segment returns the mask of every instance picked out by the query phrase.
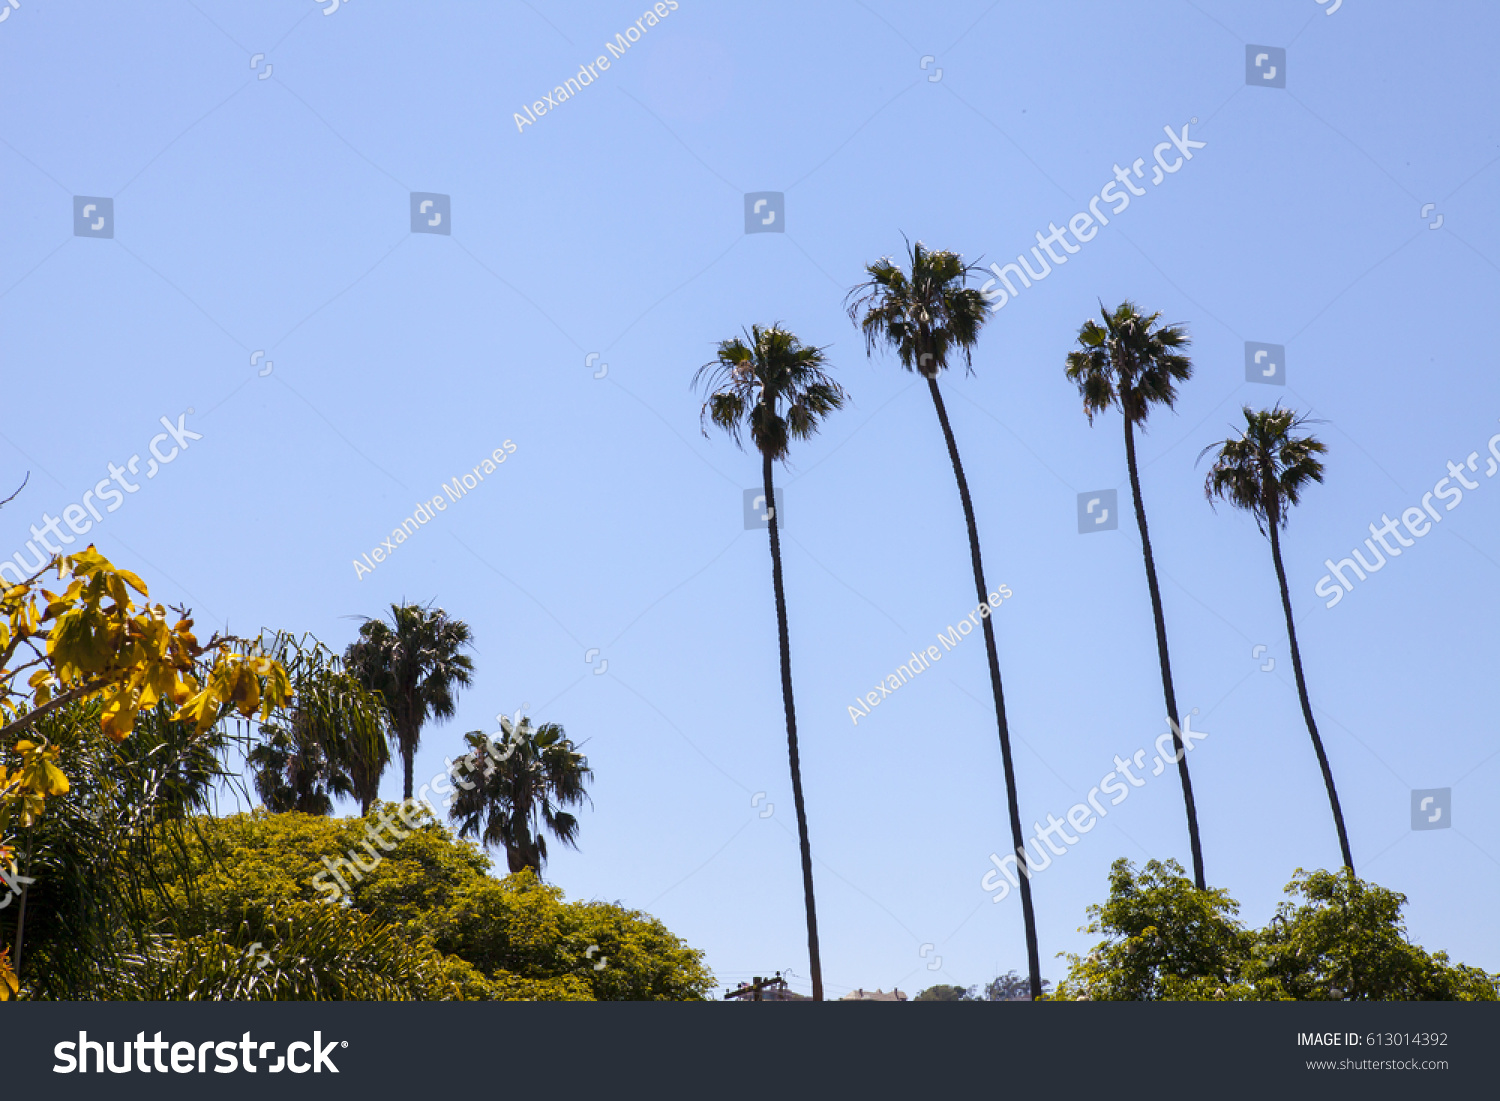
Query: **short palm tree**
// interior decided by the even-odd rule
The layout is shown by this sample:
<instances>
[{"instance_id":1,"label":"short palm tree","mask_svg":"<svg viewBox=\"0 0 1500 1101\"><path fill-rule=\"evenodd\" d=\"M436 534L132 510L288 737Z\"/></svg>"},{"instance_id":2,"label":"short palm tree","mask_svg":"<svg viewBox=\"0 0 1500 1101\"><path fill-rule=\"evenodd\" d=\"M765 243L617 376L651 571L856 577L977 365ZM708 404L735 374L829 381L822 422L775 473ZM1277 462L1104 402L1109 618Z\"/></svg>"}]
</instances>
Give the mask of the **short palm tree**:
<instances>
[{"instance_id":1,"label":"short palm tree","mask_svg":"<svg viewBox=\"0 0 1500 1101\"><path fill-rule=\"evenodd\" d=\"M478 836L486 846L504 847L511 874L530 867L539 877L547 857L546 832L575 850L579 823L564 807L581 804L587 799L586 784L592 774L586 759L557 723L534 728L525 716L517 724L501 717L502 743L493 745L479 730L465 736L471 751L456 764L453 774L456 791L450 815L458 824L460 837Z\"/></svg>"},{"instance_id":2,"label":"short palm tree","mask_svg":"<svg viewBox=\"0 0 1500 1101\"><path fill-rule=\"evenodd\" d=\"M266 808L277 813L294 810L317 815L332 815L336 796L358 798L365 815L378 794L378 779L390 760L386 710L380 697L364 687L322 643L308 635L301 640L280 632L268 642L268 652L287 669L293 692L291 705L278 709L260 729L261 741L246 754L256 791Z\"/></svg>"},{"instance_id":3,"label":"short palm tree","mask_svg":"<svg viewBox=\"0 0 1500 1101\"><path fill-rule=\"evenodd\" d=\"M1287 626L1291 658L1302 711L1325 784L1337 832L1344 867L1353 875L1354 865L1341 808L1327 756L1310 705L1278 534L1287 525L1291 506L1295 506L1310 483L1323 481L1324 467L1318 456L1326 453L1326 446L1313 436L1296 434L1309 419L1281 406L1257 411L1244 407L1245 426L1223 442L1206 447L1199 458L1216 450L1215 462L1206 479L1205 492L1211 504L1216 497L1250 513L1269 539Z\"/></svg>"},{"instance_id":4,"label":"short palm tree","mask_svg":"<svg viewBox=\"0 0 1500 1101\"><path fill-rule=\"evenodd\" d=\"M742 435L746 430L761 457L763 490L767 509L773 585L778 627L781 678L791 778L800 847L813 999L824 1000L810 846L801 775L790 664L789 639L773 481L773 462L787 460L791 440L812 438L826 416L843 405L847 395L828 373L823 349L803 345L794 334L776 325L764 328L755 324L745 335L720 342L715 359L697 369L692 383L709 391L701 413L705 436L710 420L743 448Z\"/></svg>"},{"instance_id":5,"label":"short palm tree","mask_svg":"<svg viewBox=\"0 0 1500 1101\"><path fill-rule=\"evenodd\" d=\"M360 627L358 639L347 647L343 662L365 688L381 693L402 759L404 774L403 799L412 799L414 758L423 726L431 719L448 719L456 713L456 689L472 684L473 662L462 650L472 646L472 633L466 622L448 617L443 609L411 604L391 605L390 620L366 619Z\"/></svg>"},{"instance_id":6,"label":"short palm tree","mask_svg":"<svg viewBox=\"0 0 1500 1101\"><path fill-rule=\"evenodd\" d=\"M1196 889L1206 889L1198 822L1186 754L1178 729L1180 720L1171 673L1163 610L1142 496L1134 437L1135 426L1144 427L1153 404L1172 409L1177 396L1176 385L1191 378L1193 368L1188 357L1177 351L1191 343L1181 326L1156 326L1160 314L1143 315L1134 304L1126 300L1112 314L1101 307L1102 324L1088 319L1078 331L1078 348L1067 355L1065 376L1077 385L1090 425L1097 415L1113 407L1122 412L1126 458L1141 541L1154 620L1163 690L1186 812Z\"/></svg>"},{"instance_id":7,"label":"short palm tree","mask_svg":"<svg viewBox=\"0 0 1500 1101\"><path fill-rule=\"evenodd\" d=\"M976 521L968 486L938 383L940 372L961 356L966 370L972 372L972 350L988 314L982 291L966 285L978 266L965 264L958 253L927 249L920 241L908 247L907 271L888 256L866 266L868 279L848 293L848 315L862 328L868 355L880 344L895 350L902 368L916 371L926 379L953 468L966 521L976 593L981 604L988 604ZM982 619L1004 773L1013 846L1022 870L1020 885L1032 999L1042 997L1038 945L1012 755L993 625L989 616Z\"/></svg>"}]
</instances>

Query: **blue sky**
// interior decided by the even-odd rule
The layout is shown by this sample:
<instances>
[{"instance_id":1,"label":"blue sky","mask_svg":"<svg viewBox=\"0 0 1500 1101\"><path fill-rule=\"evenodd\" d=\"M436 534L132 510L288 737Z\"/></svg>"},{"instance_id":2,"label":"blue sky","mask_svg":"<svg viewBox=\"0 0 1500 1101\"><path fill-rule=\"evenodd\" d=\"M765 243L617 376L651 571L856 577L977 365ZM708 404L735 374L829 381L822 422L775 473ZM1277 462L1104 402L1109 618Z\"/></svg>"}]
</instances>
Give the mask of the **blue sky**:
<instances>
[{"instance_id":1,"label":"blue sky","mask_svg":"<svg viewBox=\"0 0 1500 1101\"><path fill-rule=\"evenodd\" d=\"M512 116L596 59L644 4L411 3L202 0L135 5L26 0L0 24L0 348L9 415L0 436L6 494L29 470L30 484L0 515L1 555L149 445L165 418L200 433L88 535L210 628L309 630L338 649L394 600L434 601L474 627L478 675L453 722L426 730L416 773L430 778L468 731L524 706L583 741L596 775L577 853L556 848L546 874L572 897L614 899L658 914L728 982L786 968L807 989L805 939L765 537L741 517L759 462L700 432L691 372L745 325L778 321L822 347L854 400L778 476L786 487L784 556L802 753L828 990L977 982L1025 963L1019 906L980 889L990 853L1007 847L1003 783L982 647L976 635L854 727L847 705L974 607L962 515L934 412L924 389L886 357L868 359L841 303L867 263L913 239L1004 264L1079 211L1115 174L1187 124L1203 148L992 318L968 376L942 382L978 510L988 584L1013 590L996 619L1025 823L1064 813L1107 771L1165 730L1150 611L1115 414L1089 426L1061 366L1082 320L1127 296L1190 329L1196 373L1173 412L1156 412L1139 448L1180 704L1209 735L1191 757L1209 877L1263 924L1295 869L1336 865L1337 842L1296 697L1268 546L1249 519L1205 504L1197 452L1227 434L1240 406L1283 400L1321 419L1329 473L1295 514L1283 543L1308 677L1362 875L1407 894L1413 940L1500 971L1495 652L1500 487L1482 475L1500 404L1487 325L1500 276L1500 108L1490 56L1500 14L1477 2L1418 12L1368 0L1150 3L682 3L577 96L518 132ZM1167 774L1149 781L1034 881L1045 975L1058 979L1115 857L1188 859L1179 791ZM1330 609L1313 588L1336 560L1478 450L1478 486L1431 531ZM517 449L500 469L359 578L352 561L508 438ZM1078 534L1077 494L1119 490L1119 529ZM451 195L450 235L410 232L410 192ZM1451 787L1450 829L1411 830L1411 790ZM744 234L744 194L782 191L784 233ZM1246 382L1247 341L1285 346L1285 387ZM1285 48L1285 88L1246 86L1248 45ZM74 236L74 196L113 199L113 238Z\"/></svg>"}]
</instances>

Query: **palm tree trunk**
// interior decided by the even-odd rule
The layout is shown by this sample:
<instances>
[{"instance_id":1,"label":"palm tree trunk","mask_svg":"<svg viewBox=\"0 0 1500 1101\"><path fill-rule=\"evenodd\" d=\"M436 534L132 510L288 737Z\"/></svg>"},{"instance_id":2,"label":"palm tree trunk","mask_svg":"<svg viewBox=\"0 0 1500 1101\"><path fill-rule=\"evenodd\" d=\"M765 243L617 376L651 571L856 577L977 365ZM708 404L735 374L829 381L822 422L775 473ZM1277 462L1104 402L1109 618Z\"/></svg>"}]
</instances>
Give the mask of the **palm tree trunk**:
<instances>
[{"instance_id":1,"label":"palm tree trunk","mask_svg":"<svg viewBox=\"0 0 1500 1101\"><path fill-rule=\"evenodd\" d=\"M1312 713L1300 656L1288 586L1279 544L1278 526L1273 512L1268 523L1271 545L1287 627L1294 674L1304 717L1321 770L1335 823L1344 867L1353 875L1354 866L1344 820L1328 760Z\"/></svg>"},{"instance_id":2,"label":"palm tree trunk","mask_svg":"<svg viewBox=\"0 0 1500 1101\"><path fill-rule=\"evenodd\" d=\"M1020 890L1028 961L1031 998L1036 1001L1042 994L1038 942L1029 881L1029 872L1019 812L1017 791L992 617L982 617L981 622L984 634L1007 792L1008 814L1014 849L1020 862ZM935 375L928 377L930 392L940 422L959 489L967 527L976 592L981 603L989 603L988 591L985 584L975 515L956 444Z\"/></svg>"},{"instance_id":3,"label":"palm tree trunk","mask_svg":"<svg viewBox=\"0 0 1500 1101\"><path fill-rule=\"evenodd\" d=\"M773 581L778 625L781 678L787 733L789 761L801 858L813 1000L824 1000L809 837L801 778L790 663L788 627L783 583L777 519L774 504L772 459L767 452L763 457L763 477L773 569Z\"/></svg>"},{"instance_id":4,"label":"palm tree trunk","mask_svg":"<svg viewBox=\"0 0 1500 1101\"><path fill-rule=\"evenodd\" d=\"M403 800L411 800L413 796L414 762L414 751L417 738L414 731L402 730L399 736L400 749L403 763L404 777Z\"/></svg>"},{"instance_id":5,"label":"palm tree trunk","mask_svg":"<svg viewBox=\"0 0 1500 1101\"><path fill-rule=\"evenodd\" d=\"M24 942L24 933L29 884L21 884L20 901L13 949L10 965L12 973L19 979L22 963L22 954ZM28 828L23 862L26 870L30 870L32 849L31 838L32 831ZM17 874L25 875L24 871Z\"/></svg>"},{"instance_id":6,"label":"palm tree trunk","mask_svg":"<svg viewBox=\"0 0 1500 1101\"><path fill-rule=\"evenodd\" d=\"M1178 728L1182 717L1177 707L1170 668L1164 617L1140 485L1131 418L1128 414L1123 417L1127 462L1152 605L1164 695L1186 812L1195 884L1198 890L1206 890L1206 885L1198 821L1185 749Z\"/></svg>"}]
</instances>

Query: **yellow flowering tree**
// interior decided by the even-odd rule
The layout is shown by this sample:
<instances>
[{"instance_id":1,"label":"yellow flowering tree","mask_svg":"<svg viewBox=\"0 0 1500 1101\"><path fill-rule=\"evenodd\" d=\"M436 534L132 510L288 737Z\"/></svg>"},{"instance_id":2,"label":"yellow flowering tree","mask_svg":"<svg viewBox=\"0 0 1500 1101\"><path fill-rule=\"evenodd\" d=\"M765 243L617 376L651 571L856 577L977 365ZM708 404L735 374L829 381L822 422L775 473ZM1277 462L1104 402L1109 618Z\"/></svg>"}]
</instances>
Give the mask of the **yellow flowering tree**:
<instances>
[{"instance_id":1,"label":"yellow flowering tree","mask_svg":"<svg viewBox=\"0 0 1500 1101\"><path fill-rule=\"evenodd\" d=\"M76 555L58 556L21 583L0 586L0 820L0 895L8 906L19 876L10 842L16 830L30 827L43 812L47 798L66 794L70 783L57 764L58 748L27 735L42 717L75 701L102 698L101 732L117 744L129 736L139 713L165 699L178 706L174 719L190 723L200 735L232 710L247 718L259 711L264 722L272 710L291 701L288 673L254 642L217 634L202 644L194 637L190 615L175 608L175 623L161 604L149 604L146 585L137 575L113 565L91 545ZM9 948L0 949L0 1000L6 1000L19 989ZM43 587L42 578L55 570L60 593Z\"/></svg>"}]
</instances>

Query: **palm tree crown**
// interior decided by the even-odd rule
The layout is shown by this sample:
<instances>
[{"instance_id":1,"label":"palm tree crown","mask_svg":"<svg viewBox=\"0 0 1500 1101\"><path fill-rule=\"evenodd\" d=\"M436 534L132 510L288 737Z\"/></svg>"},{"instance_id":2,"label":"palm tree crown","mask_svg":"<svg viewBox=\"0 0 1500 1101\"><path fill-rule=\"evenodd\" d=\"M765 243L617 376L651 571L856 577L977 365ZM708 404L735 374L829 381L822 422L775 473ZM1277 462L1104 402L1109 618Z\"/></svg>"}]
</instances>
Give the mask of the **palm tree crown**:
<instances>
[{"instance_id":1,"label":"palm tree crown","mask_svg":"<svg viewBox=\"0 0 1500 1101\"><path fill-rule=\"evenodd\" d=\"M359 638L347 648L344 662L366 688L382 694L404 763L404 799L412 798L414 756L423 726L431 719L450 719L456 711L456 689L472 684L473 661L460 650L472 646L472 631L464 621L450 618L443 609L411 604L391 605L389 620L366 619L360 627Z\"/></svg>"},{"instance_id":2,"label":"palm tree crown","mask_svg":"<svg viewBox=\"0 0 1500 1101\"><path fill-rule=\"evenodd\" d=\"M1306 416L1278 406L1254 412L1248 405L1242 410L1246 423L1238 435L1204 449L1199 458L1217 449L1218 455L1205 481L1205 494L1212 505L1216 497L1253 514L1263 534L1268 521L1283 530L1288 524L1290 506L1295 506L1310 483L1324 481L1324 467L1318 456L1327 453L1326 445L1311 435L1300 436L1293 434L1311 420Z\"/></svg>"},{"instance_id":3,"label":"palm tree crown","mask_svg":"<svg viewBox=\"0 0 1500 1101\"><path fill-rule=\"evenodd\" d=\"M961 352L966 370L972 372L972 350L989 315L982 292L965 284L980 268L964 263L959 253L929 249L919 241L914 245L908 243L909 272L887 256L865 266L869 279L852 289L846 299L849 316L860 326L869 353L879 344L894 349L903 368L932 378L949 365L950 352Z\"/></svg>"},{"instance_id":4,"label":"palm tree crown","mask_svg":"<svg viewBox=\"0 0 1500 1101\"><path fill-rule=\"evenodd\" d=\"M727 432L739 447L743 447L742 432L747 428L754 447L774 461L785 461L792 439L806 439L815 434L822 419L842 406L848 395L828 374L823 349L802 344L794 334L774 324L766 328L753 324L742 339L737 337L720 342L715 359L697 369L692 385L703 385L710 391L701 413L704 435L710 422Z\"/></svg>"},{"instance_id":5,"label":"palm tree crown","mask_svg":"<svg viewBox=\"0 0 1500 1101\"><path fill-rule=\"evenodd\" d=\"M485 845L504 847L512 874L528 867L540 875L548 853L544 830L576 850L579 820L562 808L587 801L586 784L592 774L586 759L557 723L533 728L529 718L522 717L517 725L502 716L500 729L505 739L497 745L477 730L465 736L472 751L458 763L464 767L453 771L458 791L450 814L459 825L459 837L479 836Z\"/></svg>"},{"instance_id":6,"label":"palm tree crown","mask_svg":"<svg viewBox=\"0 0 1500 1101\"><path fill-rule=\"evenodd\" d=\"M1092 319L1084 323L1078 334L1079 349L1067 354L1066 377L1077 385L1091 425L1095 415L1112 407L1120 409L1133 424L1144 424L1153 403L1173 408L1177 396L1176 384L1191 379L1193 369L1189 358L1176 350L1191 344L1183 327L1176 325L1154 327L1161 314L1143 315L1134 304L1126 300L1111 314L1101 306L1102 325Z\"/></svg>"}]
</instances>

